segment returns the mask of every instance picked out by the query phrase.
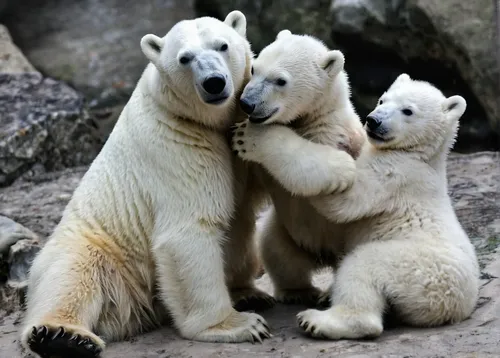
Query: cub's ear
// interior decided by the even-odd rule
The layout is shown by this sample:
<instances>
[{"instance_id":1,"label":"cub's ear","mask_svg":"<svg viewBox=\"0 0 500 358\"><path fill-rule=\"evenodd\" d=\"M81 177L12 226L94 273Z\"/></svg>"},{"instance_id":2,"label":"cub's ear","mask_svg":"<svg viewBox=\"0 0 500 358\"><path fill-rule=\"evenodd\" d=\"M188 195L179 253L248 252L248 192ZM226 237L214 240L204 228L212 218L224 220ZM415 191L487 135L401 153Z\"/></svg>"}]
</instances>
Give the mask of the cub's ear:
<instances>
[{"instance_id":1,"label":"cub's ear","mask_svg":"<svg viewBox=\"0 0 500 358\"><path fill-rule=\"evenodd\" d=\"M456 121L463 115L465 111L467 106L466 102L464 98L458 95L454 95L444 100L442 107L443 111L445 114L447 119L454 121Z\"/></svg>"},{"instance_id":2,"label":"cub's ear","mask_svg":"<svg viewBox=\"0 0 500 358\"><path fill-rule=\"evenodd\" d=\"M148 35L143 36L140 42L141 48L144 54L149 60L151 62L156 65L159 61L159 58L164 44L163 39L155 35L151 34L146 34Z\"/></svg>"},{"instance_id":3,"label":"cub's ear","mask_svg":"<svg viewBox=\"0 0 500 358\"><path fill-rule=\"evenodd\" d=\"M345 60L344 56L342 52L338 50L332 50L327 53L319 62L320 67L327 72L329 76L334 77L340 73L344 68Z\"/></svg>"},{"instance_id":4,"label":"cub's ear","mask_svg":"<svg viewBox=\"0 0 500 358\"><path fill-rule=\"evenodd\" d=\"M287 29L283 29L285 30L281 30L278 34L277 33L276 40L292 35L291 31Z\"/></svg>"},{"instance_id":5,"label":"cub's ear","mask_svg":"<svg viewBox=\"0 0 500 358\"><path fill-rule=\"evenodd\" d=\"M402 73L395 79L394 84L398 83L402 83L406 82L411 81L411 79L409 75L405 73Z\"/></svg>"},{"instance_id":6,"label":"cub's ear","mask_svg":"<svg viewBox=\"0 0 500 358\"><path fill-rule=\"evenodd\" d=\"M231 27L238 33L243 37L247 37L246 36L247 23L245 15L241 12L237 10L234 10L227 15L224 21L224 23Z\"/></svg>"}]
</instances>

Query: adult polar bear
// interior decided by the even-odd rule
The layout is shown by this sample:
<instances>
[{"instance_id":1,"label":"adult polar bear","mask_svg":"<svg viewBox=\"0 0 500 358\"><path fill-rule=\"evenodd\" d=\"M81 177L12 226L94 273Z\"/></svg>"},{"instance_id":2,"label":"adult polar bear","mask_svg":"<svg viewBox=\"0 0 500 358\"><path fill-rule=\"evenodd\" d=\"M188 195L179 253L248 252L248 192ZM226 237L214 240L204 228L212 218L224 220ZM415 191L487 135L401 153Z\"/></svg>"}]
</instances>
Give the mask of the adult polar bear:
<instances>
[{"instance_id":1,"label":"adult polar bear","mask_svg":"<svg viewBox=\"0 0 500 358\"><path fill-rule=\"evenodd\" d=\"M402 73L381 97L377 107L367 118L366 129L369 139L356 163L357 173L350 189L328 196L310 198L311 202L320 213L341 226L346 237L345 256L336 272L330 309L323 311L311 309L298 314L299 324L313 336L334 339L379 336L383 330L382 313L388 305L408 324L419 326L431 326L459 322L470 316L477 301L479 286L479 268L474 248L455 215L447 190L446 159L456 137L459 119L466 109L466 101L458 95L447 98L437 88L426 82L414 80ZM301 152L282 153L284 162L297 168L297 183L308 180L300 169L307 165L310 157L319 155L316 148L304 142ZM299 144L303 139L283 126L273 131L280 132L280 139ZM275 149L274 143L266 143L252 137L249 141L260 147L260 153L265 153L264 148ZM329 178L324 175L324 185L328 185Z\"/></svg>"},{"instance_id":2,"label":"adult polar bear","mask_svg":"<svg viewBox=\"0 0 500 358\"><path fill-rule=\"evenodd\" d=\"M233 157L227 142L227 133L237 114L236 100L250 76L251 50L246 37L246 19L240 11L233 11L222 21L207 17L178 22L163 38L147 34L141 41L142 50L150 61L104 147L81 181L52 236L34 261L30 275L26 315L21 342L43 357L62 356L92 357L100 354L105 344L103 339L116 341L161 323L166 307L182 337L204 341L235 342L260 340L270 334L263 317L253 313L237 312L233 307L225 281L223 249L237 200L232 164ZM227 257L230 266L243 261L242 257Z\"/></svg>"},{"instance_id":3,"label":"adult polar bear","mask_svg":"<svg viewBox=\"0 0 500 358\"><path fill-rule=\"evenodd\" d=\"M238 123L233 140L233 147L244 160L261 162L259 174L273 201L270 211L265 214L261 242L261 254L266 270L273 282L275 299L287 303L302 303L315 306L324 296L321 291L312 285L311 276L316 269L327 266L336 266L342 245L342 237L336 234L336 225L317 213L308 201L308 196L345 189L352 180L355 166L350 154L357 156L366 138L361 122L350 101L350 90L347 75L344 71L344 56L339 50L330 50L320 41L312 36L292 34L289 30L283 30L277 36L276 40L261 51L253 63L253 75L243 92L240 102L246 113L250 115L249 121L260 125ZM306 139L305 143L317 146L316 155L310 157L306 167L298 167L281 162L280 152L301 153L300 143L282 138L275 123L284 124ZM263 148L248 141L256 137L264 141L264 136L269 139L267 146ZM308 180L297 184L293 182L305 174ZM325 181L325 176L332 178L331 173L338 173L334 180ZM273 130L275 126L278 130L275 136ZM350 170L346 168L347 163L351 164ZM301 175L294 174L301 169Z\"/></svg>"}]
</instances>

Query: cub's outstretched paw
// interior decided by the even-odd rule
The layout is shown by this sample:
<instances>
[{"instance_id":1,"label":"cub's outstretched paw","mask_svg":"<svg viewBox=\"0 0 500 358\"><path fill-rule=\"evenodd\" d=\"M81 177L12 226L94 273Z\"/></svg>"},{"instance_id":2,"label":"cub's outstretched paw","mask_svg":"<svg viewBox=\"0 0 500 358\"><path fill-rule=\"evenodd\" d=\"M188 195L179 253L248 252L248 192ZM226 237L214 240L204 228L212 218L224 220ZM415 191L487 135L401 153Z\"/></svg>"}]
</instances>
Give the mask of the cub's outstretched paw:
<instances>
[{"instance_id":1,"label":"cub's outstretched paw","mask_svg":"<svg viewBox=\"0 0 500 358\"><path fill-rule=\"evenodd\" d=\"M345 307L336 306L325 311L321 311L313 309L306 310L297 314L297 320L300 327L307 333L313 337L333 340L344 339L375 338L379 336L383 330L382 319L375 314L354 312Z\"/></svg>"},{"instance_id":2,"label":"cub's outstretched paw","mask_svg":"<svg viewBox=\"0 0 500 358\"><path fill-rule=\"evenodd\" d=\"M39 325L33 326L27 340L27 344L29 348L43 358L63 357L82 358L92 358L99 357L104 348L104 342L99 338L90 332L62 326Z\"/></svg>"},{"instance_id":3,"label":"cub's outstretched paw","mask_svg":"<svg viewBox=\"0 0 500 358\"><path fill-rule=\"evenodd\" d=\"M234 305L235 310L240 311L249 311L251 310L260 311L272 308L276 304L276 300L270 295L256 288L245 288L243 289L236 289L231 291L231 295Z\"/></svg>"},{"instance_id":4,"label":"cub's outstretched paw","mask_svg":"<svg viewBox=\"0 0 500 358\"><path fill-rule=\"evenodd\" d=\"M258 342L262 343L263 339L272 337L269 331L269 327L264 319L260 315L253 313L234 311L231 315L222 322L208 329L197 334L194 338L196 340L208 342L227 342L225 343L250 342L254 343Z\"/></svg>"},{"instance_id":5,"label":"cub's outstretched paw","mask_svg":"<svg viewBox=\"0 0 500 358\"><path fill-rule=\"evenodd\" d=\"M258 151L259 147L259 139L262 139L262 133L267 130L267 126L251 124L247 121L235 124L233 128L232 143L232 148L234 153L244 160L256 162L259 162L259 155Z\"/></svg>"}]
</instances>

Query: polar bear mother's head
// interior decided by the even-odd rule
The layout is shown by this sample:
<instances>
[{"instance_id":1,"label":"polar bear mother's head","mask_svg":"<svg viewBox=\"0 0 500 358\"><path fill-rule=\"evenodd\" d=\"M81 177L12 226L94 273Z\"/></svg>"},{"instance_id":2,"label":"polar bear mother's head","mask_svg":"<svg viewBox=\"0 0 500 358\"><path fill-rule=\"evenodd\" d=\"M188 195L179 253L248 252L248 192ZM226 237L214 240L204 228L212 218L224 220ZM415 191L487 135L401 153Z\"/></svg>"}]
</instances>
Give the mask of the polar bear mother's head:
<instances>
[{"instance_id":1,"label":"polar bear mother's head","mask_svg":"<svg viewBox=\"0 0 500 358\"><path fill-rule=\"evenodd\" d=\"M235 103L234 96L243 88L246 71L250 71L249 67L252 56L249 43L246 39L246 19L243 13L236 11L231 11L223 22L211 17L202 17L194 19L180 21L162 38L152 34L145 35L141 40L141 47L143 52L156 69L162 82L161 89L164 95L162 101L171 106L173 100L177 106L184 106L185 111L197 111L191 117L201 117L207 111L213 111L215 107L226 107Z\"/></svg>"}]
</instances>

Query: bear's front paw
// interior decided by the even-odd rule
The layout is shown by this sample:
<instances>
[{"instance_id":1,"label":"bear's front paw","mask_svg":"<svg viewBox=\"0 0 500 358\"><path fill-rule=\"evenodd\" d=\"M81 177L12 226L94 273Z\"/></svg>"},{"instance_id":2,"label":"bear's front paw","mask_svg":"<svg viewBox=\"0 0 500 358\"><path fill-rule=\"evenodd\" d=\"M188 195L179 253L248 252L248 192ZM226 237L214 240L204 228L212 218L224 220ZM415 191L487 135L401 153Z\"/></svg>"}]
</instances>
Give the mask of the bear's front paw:
<instances>
[{"instance_id":1,"label":"bear's front paw","mask_svg":"<svg viewBox=\"0 0 500 358\"><path fill-rule=\"evenodd\" d=\"M259 155L258 151L259 147L259 142L262 138L262 132L265 131L265 127L261 125L253 125L247 121L236 124L233 129L232 138L232 148L234 153L244 160L248 161L259 162Z\"/></svg>"},{"instance_id":2,"label":"bear's front paw","mask_svg":"<svg viewBox=\"0 0 500 358\"><path fill-rule=\"evenodd\" d=\"M354 159L348 154L344 152L339 151L334 161L336 167L334 171L335 173L333 179L329 182L329 186L322 191L322 194L336 194L344 192L352 187L356 178L356 165Z\"/></svg>"}]
</instances>

